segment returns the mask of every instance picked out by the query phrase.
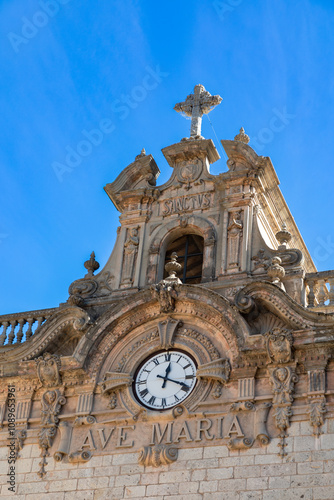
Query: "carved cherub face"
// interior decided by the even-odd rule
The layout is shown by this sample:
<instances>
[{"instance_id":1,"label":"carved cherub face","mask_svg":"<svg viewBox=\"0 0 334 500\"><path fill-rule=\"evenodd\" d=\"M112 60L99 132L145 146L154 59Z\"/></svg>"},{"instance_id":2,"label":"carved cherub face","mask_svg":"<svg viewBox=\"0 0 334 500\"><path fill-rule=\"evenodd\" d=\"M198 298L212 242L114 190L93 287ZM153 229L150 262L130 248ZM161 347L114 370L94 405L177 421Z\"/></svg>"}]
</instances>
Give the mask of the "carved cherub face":
<instances>
[{"instance_id":1,"label":"carved cherub face","mask_svg":"<svg viewBox=\"0 0 334 500\"><path fill-rule=\"evenodd\" d=\"M56 392L54 391L48 391L44 396L45 399L48 404L51 405L56 399Z\"/></svg>"},{"instance_id":2,"label":"carved cherub face","mask_svg":"<svg viewBox=\"0 0 334 500\"><path fill-rule=\"evenodd\" d=\"M136 237L138 234L138 229L136 228L131 228L130 230L130 234L131 236Z\"/></svg>"},{"instance_id":3,"label":"carved cherub face","mask_svg":"<svg viewBox=\"0 0 334 500\"><path fill-rule=\"evenodd\" d=\"M277 369L275 374L278 381L283 382L287 379L287 375L288 375L286 368L280 368L278 369Z\"/></svg>"}]
</instances>

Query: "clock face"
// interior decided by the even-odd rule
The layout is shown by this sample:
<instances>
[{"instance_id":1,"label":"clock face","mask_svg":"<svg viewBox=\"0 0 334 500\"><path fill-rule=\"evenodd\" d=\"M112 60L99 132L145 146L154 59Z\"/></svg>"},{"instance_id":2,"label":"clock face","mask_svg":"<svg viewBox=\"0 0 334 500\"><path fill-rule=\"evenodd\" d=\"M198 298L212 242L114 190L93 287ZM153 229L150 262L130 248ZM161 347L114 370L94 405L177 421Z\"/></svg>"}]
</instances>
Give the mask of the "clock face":
<instances>
[{"instance_id":1,"label":"clock face","mask_svg":"<svg viewBox=\"0 0 334 500\"><path fill-rule=\"evenodd\" d=\"M156 354L147 359L142 366L135 377L134 390L139 401L145 406L152 409L164 410L173 407L177 405L187 398L194 388L196 383L196 366L193 360L187 355L182 352L173 350Z\"/></svg>"}]
</instances>

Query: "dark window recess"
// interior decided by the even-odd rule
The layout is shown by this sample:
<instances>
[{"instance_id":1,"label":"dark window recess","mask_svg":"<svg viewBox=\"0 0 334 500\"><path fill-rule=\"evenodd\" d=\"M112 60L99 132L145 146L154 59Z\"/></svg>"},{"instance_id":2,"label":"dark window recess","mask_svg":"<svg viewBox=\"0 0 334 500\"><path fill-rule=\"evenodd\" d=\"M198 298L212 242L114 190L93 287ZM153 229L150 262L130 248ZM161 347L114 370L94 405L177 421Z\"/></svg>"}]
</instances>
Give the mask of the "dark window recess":
<instances>
[{"instance_id":1,"label":"dark window recess","mask_svg":"<svg viewBox=\"0 0 334 500\"><path fill-rule=\"evenodd\" d=\"M200 283L202 277L203 255L203 251L204 241L202 237L193 234L180 237L171 243L167 249L165 262L169 262L171 259L171 253L176 252L178 256L177 260L183 267L178 277L181 279L182 283L193 284ZM165 270L164 277L165 278L169 275Z\"/></svg>"}]
</instances>

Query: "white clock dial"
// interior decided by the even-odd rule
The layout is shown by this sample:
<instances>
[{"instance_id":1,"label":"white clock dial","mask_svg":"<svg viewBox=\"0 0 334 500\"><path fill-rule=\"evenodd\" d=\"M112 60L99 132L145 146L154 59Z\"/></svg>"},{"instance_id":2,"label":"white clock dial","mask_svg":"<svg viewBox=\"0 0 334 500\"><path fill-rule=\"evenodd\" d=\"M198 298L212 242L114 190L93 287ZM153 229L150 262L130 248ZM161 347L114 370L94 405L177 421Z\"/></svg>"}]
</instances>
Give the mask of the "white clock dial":
<instances>
[{"instance_id":1,"label":"white clock dial","mask_svg":"<svg viewBox=\"0 0 334 500\"><path fill-rule=\"evenodd\" d=\"M175 350L156 354L150 357L143 365L140 369L135 379L134 387L137 398L144 405L149 408L162 410L170 408L185 400L194 388L196 383L196 366L193 360L187 355L181 352Z\"/></svg>"}]
</instances>

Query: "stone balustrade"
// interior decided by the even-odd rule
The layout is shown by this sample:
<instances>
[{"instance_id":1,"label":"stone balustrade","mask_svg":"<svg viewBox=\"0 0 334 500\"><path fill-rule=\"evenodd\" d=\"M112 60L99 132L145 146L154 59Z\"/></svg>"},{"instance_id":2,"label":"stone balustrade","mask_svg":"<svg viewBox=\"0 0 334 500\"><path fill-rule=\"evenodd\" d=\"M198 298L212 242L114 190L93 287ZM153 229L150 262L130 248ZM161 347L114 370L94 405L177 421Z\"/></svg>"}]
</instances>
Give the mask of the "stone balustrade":
<instances>
[{"instance_id":1,"label":"stone balustrade","mask_svg":"<svg viewBox=\"0 0 334 500\"><path fill-rule=\"evenodd\" d=\"M334 270L326 271L314 273L310 273L306 274L305 280L307 297L307 308L326 308L334 308Z\"/></svg>"},{"instance_id":2,"label":"stone balustrade","mask_svg":"<svg viewBox=\"0 0 334 500\"><path fill-rule=\"evenodd\" d=\"M53 308L51 309L47 309L34 311L30 311L22 313L9 314L0 316L0 346L4 346L22 343L29 340L46 320L57 308Z\"/></svg>"}]
</instances>

